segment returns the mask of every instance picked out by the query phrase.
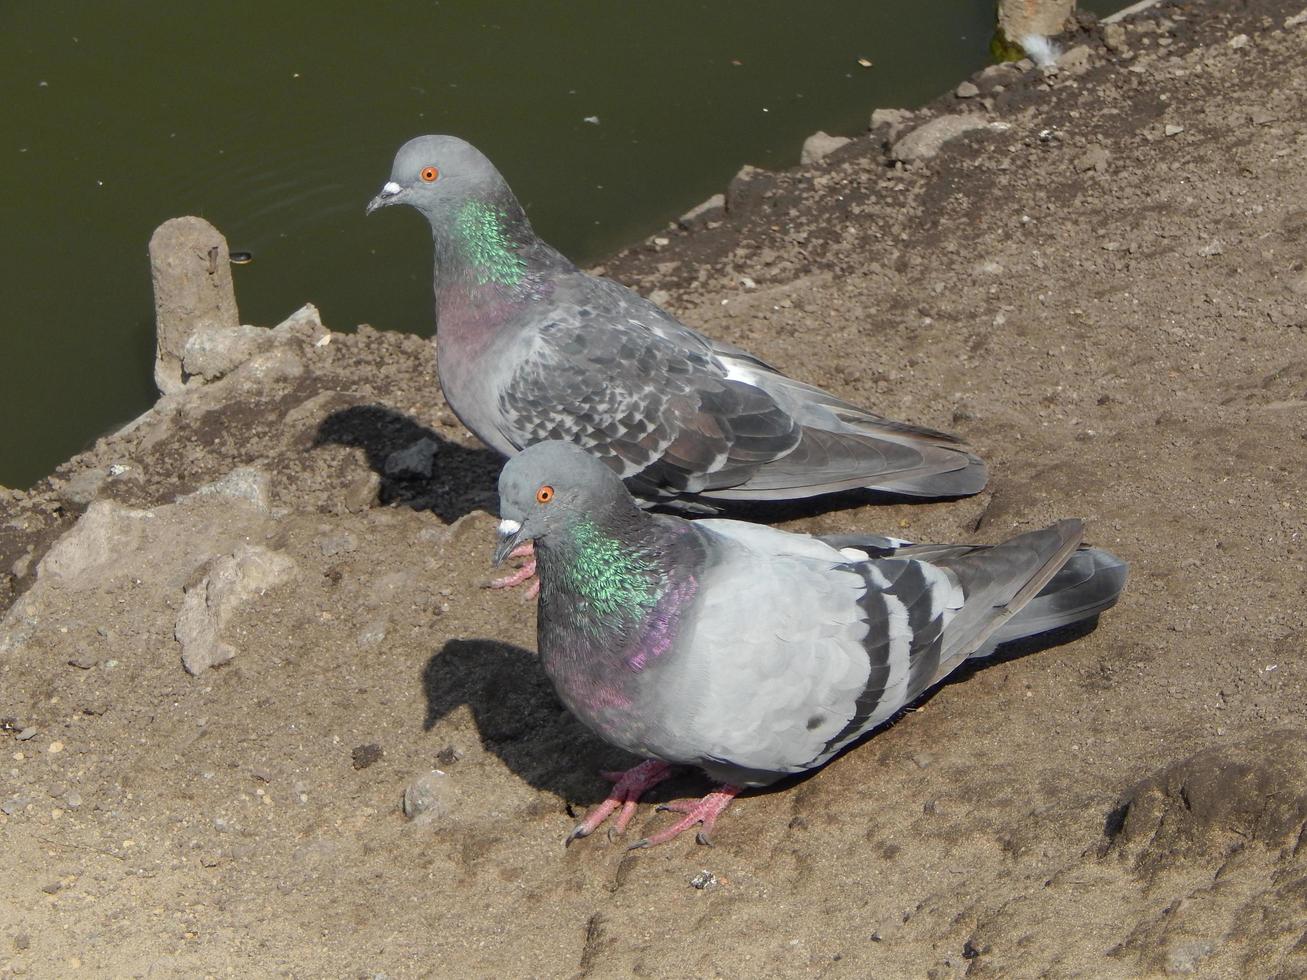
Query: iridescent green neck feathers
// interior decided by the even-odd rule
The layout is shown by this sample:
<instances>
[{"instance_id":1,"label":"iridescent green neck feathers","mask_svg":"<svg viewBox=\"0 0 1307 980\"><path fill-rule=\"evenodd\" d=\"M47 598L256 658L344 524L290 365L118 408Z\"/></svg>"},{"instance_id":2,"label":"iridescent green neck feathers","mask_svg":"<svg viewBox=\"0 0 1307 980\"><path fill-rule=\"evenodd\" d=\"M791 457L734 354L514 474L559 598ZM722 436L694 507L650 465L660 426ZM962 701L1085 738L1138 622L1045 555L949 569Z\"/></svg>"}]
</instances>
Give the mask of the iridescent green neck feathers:
<instances>
[{"instance_id":1,"label":"iridescent green neck feathers","mask_svg":"<svg viewBox=\"0 0 1307 980\"><path fill-rule=\"evenodd\" d=\"M455 218L456 246L479 285L494 284L505 286L517 286L522 280L526 271L526 261L517 251L518 243L513 242L505 230L505 215L500 209L481 201L469 200L461 207Z\"/></svg>"}]
</instances>

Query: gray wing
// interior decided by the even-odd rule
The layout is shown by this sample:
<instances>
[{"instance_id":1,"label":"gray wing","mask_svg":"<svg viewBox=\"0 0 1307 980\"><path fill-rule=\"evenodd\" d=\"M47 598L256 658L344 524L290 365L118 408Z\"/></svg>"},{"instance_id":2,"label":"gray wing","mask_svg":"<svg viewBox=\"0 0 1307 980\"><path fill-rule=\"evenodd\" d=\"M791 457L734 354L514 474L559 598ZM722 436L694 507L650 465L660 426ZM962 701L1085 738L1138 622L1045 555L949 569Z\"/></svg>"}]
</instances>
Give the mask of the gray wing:
<instances>
[{"instance_id":1,"label":"gray wing","mask_svg":"<svg viewBox=\"0 0 1307 980\"><path fill-rule=\"evenodd\" d=\"M637 307L638 297L621 289L592 291L569 303L565 291L555 290L558 301L500 395L503 434L519 448L552 438L572 441L605 461L647 494L667 487L674 492L694 493L743 482L758 466L789 453L801 440L800 425L758 387L730 379L700 337L682 327L680 342L646 325L648 310ZM677 327L676 321L658 311L662 318Z\"/></svg>"},{"instance_id":2,"label":"gray wing","mask_svg":"<svg viewBox=\"0 0 1307 980\"><path fill-rule=\"evenodd\" d=\"M669 729L679 740L666 755L674 761L698 763L717 779L741 785L763 785L789 773L815 768L916 698L979 648L1045 585L1077 545L1081 529L1076 521L1019 537L983 552L934 562L911 557L852 559L818 539L731 521L697 521L715 558L705 570L700 597L659 688Z\"/></svg>"},{"instance_id":3,"label":"gray wing","mask_svg":"<svg viewBox=\"0 0 1307 980\"><path fill-rule=\"evenodd\" d=\"M990 652L999 644L1049 631L1095 617L1115 605L1123 591L1128 577L1128 565L1122 560L1107 550L1082 545L1023 609L991 637L990 643L972 656ZM990 551L990 545L918 544L896 538L867 534L822 536L821 540L851 559L895 557L915 558L935 563Z\"/></svg>"},{"instance_id":4,"label":"gray wing","mask_svg":"<svg viewBox=\"0 0 1307 980\"><path fill-rule=\"evenodd\" d=\"M821 390L787 378L743 350L709 340L619 284L577 273L554 282L549 315L532 333L528 349L500 394L501 433L519 449L545 439L569 439L608 461L641 495L696 494L719 499L788 499L860 487L927 496L973 493L985 485L985 466L945 434L887 420L848 404Z\"/></svg>"}]
</instances>

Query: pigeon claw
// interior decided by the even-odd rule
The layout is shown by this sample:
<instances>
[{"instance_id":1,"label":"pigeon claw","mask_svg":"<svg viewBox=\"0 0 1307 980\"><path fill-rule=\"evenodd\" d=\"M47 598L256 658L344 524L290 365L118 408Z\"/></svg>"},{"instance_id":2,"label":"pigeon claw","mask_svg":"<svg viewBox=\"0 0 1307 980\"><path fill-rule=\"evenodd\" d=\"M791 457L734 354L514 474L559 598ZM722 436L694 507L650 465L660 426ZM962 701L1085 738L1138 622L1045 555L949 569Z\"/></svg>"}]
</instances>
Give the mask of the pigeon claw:
<instances>
[{"instance_id":1,"label":"pigeon claw","mask_svg":"<svg viewBox=\"0 0 1307 980\"><path fill-rule=\"evenodd\" d=\"M602 776L615 784L605 801L588 814L583 822L575 827L565 840L565 847L578 838L589 836L614 812L621 810L608 832L609 840L623 833L636 811L639 798L653 786L669 777L672 771L671 765L659 760L648 760L624 772L601 772Z\"/></svg>"},{"instance_id":2,"label":"pigeon claw","mask_svg":"<svg viewBox=\"0 0 1307 980\"><path fill-rule=\"evenodd\" d=\"M632 848L647 848L668 842L697 824L703 825L696 835L696 839L699 844L711 846L711 835L718 817L742 789L738 786L723 784L700 800L692 801L677 801L659 806L657 812L676 812L684 814L683 818L666 828L633 844Z\"/></svg>"}]
</instances>

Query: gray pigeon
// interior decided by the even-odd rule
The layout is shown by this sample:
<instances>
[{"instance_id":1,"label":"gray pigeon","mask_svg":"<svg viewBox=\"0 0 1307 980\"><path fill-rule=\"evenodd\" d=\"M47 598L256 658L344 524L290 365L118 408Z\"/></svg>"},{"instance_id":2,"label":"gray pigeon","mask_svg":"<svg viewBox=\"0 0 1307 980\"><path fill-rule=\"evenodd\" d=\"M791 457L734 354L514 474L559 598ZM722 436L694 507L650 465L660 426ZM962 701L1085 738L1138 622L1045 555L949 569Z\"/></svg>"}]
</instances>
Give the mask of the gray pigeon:
<instances>
[{"instance_id":1,"label":"gray pigeon","mask_svg":"<svg viewBox=\"0 0 1307 980\"><path fill-rule=\"evenodd\" d=\"M626 773L606 773L616 784L611 794L567 839L587 836L620 807L614 830L623 831L642 792L668 776L672 764L695 765L723 784L701 801L670 806L685 817L633 846L660 844L699 822L704 842L720 812L738 792L818 767L939 682L970 657L986 656L999 644L1093 618L1116 602L1126 581L1126 564L1103 550L1081 547L1082 525L1073 519L990 546L921 545L870 535L815 537L722 518L689 521L640 510L613 471L571 444L554 440L535 445L508 462L500 477L501 518L496 561L534 539L541 582L537 641L542 664L566 706L605 740L647 760Z\"/></svg>"},{"instance_id":2,"label":"gray pigeon","mask_svg":"<svg viewBox=\"0 0 1307 980\"><path fill-rule=\"evenodd\" d=\"M614 281L586 274L534 233L523 209L494 165L472 145L452 136L423 136L399 149L388 181L366 210L394 204L410 204L428 218L434 239L438 374L448 403L464 424L486 444L508 457L541 440L562 439L578 444L613 468L636 494L647 499L786 500L857 488L921 497L949 497L977 493L987 483L985 465L948 434L882 418L808 384L792 380L743 350L707 338Z\"/></svg>"}]
</instances>

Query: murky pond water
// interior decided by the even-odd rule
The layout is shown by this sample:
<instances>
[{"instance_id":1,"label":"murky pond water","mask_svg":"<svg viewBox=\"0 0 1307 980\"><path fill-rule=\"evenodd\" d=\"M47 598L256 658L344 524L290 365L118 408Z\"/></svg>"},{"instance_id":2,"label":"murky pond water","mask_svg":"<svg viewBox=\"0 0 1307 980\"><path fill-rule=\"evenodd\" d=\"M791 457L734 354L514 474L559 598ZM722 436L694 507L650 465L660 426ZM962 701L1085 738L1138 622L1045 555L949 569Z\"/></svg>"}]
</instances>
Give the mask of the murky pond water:
<instances>
[{"instance_id":1,"label":"murky pond water","mask_svg":"<svg viewBox=\"0 0 1307 980\"><path fill-rule=\"evenodd\" d=\"M430 240L418 214L396 209L365 219L362 208L386 178L395 148L414 134L445 131L469 138L498 162L543 235L577 260L592 260L650 232L723 186L743 162L776 168L794 165L803 137L815 130L859 134L874 106L919 105L985 63L994 14L990 0L935 0L794 4L791 0L612 2L416 2L325 6L306 2L150 3L109 0L96 4L49 1L0 6L0 194L6 217L0 229L0 485L25 486L152 402L153 317L146 246L152 230L167 217L190 213L206 216L255 261L234 271L243 322L271 325L310 299L335 330L359 324L430 333Z\"/></svg>"}]
</instances>

